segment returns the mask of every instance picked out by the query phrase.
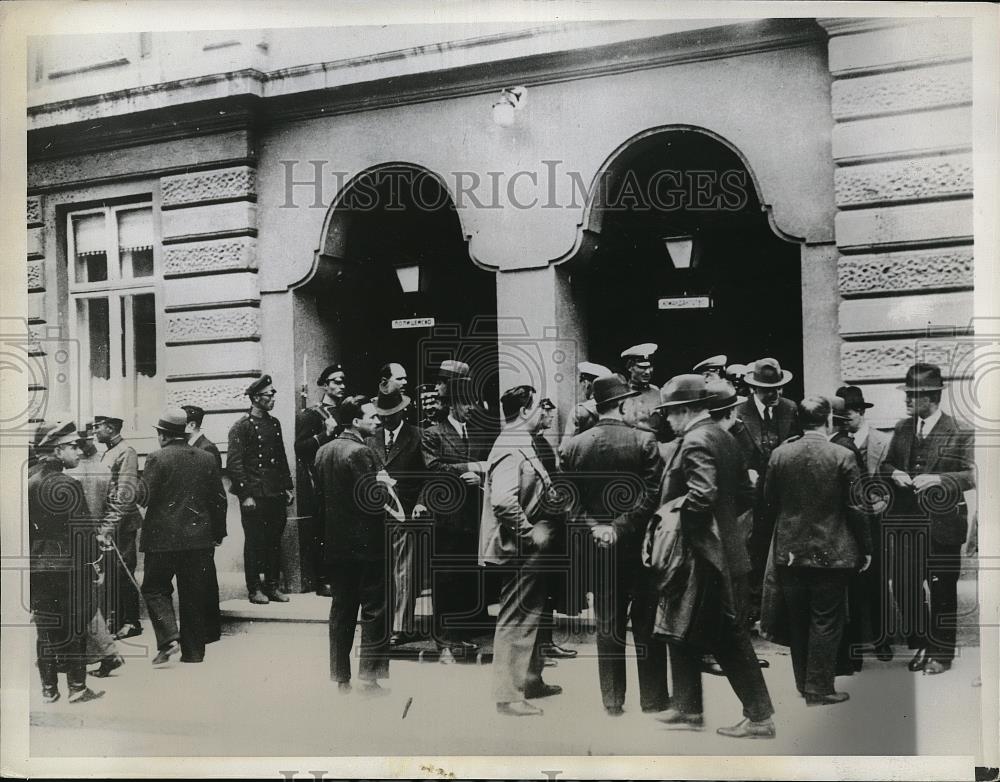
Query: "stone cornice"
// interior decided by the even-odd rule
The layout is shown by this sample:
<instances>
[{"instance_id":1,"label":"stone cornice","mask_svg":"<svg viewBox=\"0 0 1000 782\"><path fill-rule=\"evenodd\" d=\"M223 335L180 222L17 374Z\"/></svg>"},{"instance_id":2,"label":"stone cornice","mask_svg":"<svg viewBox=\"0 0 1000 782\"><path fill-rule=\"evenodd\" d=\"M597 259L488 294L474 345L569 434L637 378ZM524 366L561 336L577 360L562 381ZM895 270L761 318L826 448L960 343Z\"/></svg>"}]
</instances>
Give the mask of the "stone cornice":
<instances>
[{"instance_id":1,"label":"stone cornice","mask_svg":"<svg viewBox=\"0 0 1000 782\"><path fill-rule=\"evenodd\" d=\"M442 53L438 47L423 47L371 56L269 72L249 69L164 83L31 107L29 111L29 160L148 142L259 124L356 112L492 92L510 84L539 85L796 47L826 39L823 30L810 19L770 19L554 51L433 69L433 55ZM426 70L416 69L412 59L429 58Z\"/></svg>"}]
</instances>

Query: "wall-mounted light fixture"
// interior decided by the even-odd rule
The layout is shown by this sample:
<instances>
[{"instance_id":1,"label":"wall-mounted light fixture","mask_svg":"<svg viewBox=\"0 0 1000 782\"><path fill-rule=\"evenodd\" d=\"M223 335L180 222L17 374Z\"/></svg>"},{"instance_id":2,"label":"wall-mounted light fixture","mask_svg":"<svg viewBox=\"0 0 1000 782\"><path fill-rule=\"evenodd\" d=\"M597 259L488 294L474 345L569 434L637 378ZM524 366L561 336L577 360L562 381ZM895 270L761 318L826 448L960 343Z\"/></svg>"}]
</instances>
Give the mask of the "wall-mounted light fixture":
<instances>
[{"instance_id":1,"label":"wall-mounted light fixture","mask_svg":"<svg viewBox=\"0 0 1000 782\"><path fill-rule=\"evenodd\" d=\"M394 266L394 270L403 293L416 293L420 291L421 275L421 270L419 262L406 260Z\"/></svg>"},{"instance_id":2,"label":"wall-mounted light fixture","mask_svg":"<svg viewBox=\"0 0 1000 782\"><path fill-rule=\"evenodd\" d=\"M513 126L515 119L515 111L523 108L526 101L527 88L522 86L505 88L501 91L499 100L493 104L492 109L493 121L498 125L505 127Z\"/></svg>"},{"instance_id":3,"label":"wall-mounted light fixture","mask_svg":"<svg viewBox=\"0 0 1000 782\"><path fill-rule=\"evenodd\" d=\"M689 234L674 234L661 237L668 254L668 258L673 266L677 270L694 268L698 261L698 248L695 241L695 237Z\"/></svg>"}]
</instances>

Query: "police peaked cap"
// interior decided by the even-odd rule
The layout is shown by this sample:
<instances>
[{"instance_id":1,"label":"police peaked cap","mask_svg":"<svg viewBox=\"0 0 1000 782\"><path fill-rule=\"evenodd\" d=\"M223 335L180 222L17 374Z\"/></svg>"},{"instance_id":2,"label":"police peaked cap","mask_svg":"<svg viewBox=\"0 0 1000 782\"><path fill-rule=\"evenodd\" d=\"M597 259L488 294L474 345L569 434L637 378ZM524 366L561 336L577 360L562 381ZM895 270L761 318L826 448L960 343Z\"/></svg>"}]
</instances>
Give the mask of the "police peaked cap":
<instances>
[{"instance_id":1,"label":"police peaked cap","mask_svg":"<svg viewBox=\"0 0 1000 782\"><path fill-rule=\"evenodd\" d=\"M270 375L265 374L248 386L244 392L244 395L251 397L259 393L272 384L272 379Z\"/></svg>"}]
</instances>

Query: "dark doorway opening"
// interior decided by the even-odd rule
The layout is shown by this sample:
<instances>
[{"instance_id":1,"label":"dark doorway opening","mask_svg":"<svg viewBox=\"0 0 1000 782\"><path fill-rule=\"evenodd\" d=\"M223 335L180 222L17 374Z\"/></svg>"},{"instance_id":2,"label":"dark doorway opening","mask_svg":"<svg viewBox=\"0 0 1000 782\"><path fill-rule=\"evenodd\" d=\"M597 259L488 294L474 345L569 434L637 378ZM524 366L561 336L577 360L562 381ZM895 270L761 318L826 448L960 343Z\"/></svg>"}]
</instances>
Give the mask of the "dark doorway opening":
<instances>
[{"instance_id":1,"label":"dark doorway opening","mask_svg":"<svg viewBox=\"0 0 1000 782\"><path fill-rule=\"evenodd\" d=\"M659 345L653 382L659 385L711 355L726 354L730 363L745 363L771 355L794 374L794 380L784 391L790 399L802 398L802 301L799 245L776 236L761 205L750 173L738 155L718 140L695 130L672 130L653 134L633 143L614 162L599 186L593 226L600 231L591 257L568 268L576 300L584 306L589 359L619 370L621 350L640 342L655 342ZM677 269L673 264L664 238L686 236L693 239L692 267ZM698 303L693 296L711 299L711 308L660 309L660 299L681 299L687 304Z\"/></svg>"},{"instance_id":2,"label":"dark doorway opening","mask_svg":"<svg viewBox=\"0 0 1000 782\"><path fill-rule=\"evenodd\" d=\"M496 286L494 273L476 267L470 258L454 203L437 178L426 170L404 165L375 169L356 178L335 207L327 231L320 265L317 313L325 328L335 334L336 359L344 365L351 393L376 394L378 369L386 362L400 362L408 372L411 392L420 384L432 383L443 358L463 358L461 345L472 333L473 371L478 386L489 388L496 382ZM414 325L432 318L435 326Z\"/></svg>"}]
</instances>

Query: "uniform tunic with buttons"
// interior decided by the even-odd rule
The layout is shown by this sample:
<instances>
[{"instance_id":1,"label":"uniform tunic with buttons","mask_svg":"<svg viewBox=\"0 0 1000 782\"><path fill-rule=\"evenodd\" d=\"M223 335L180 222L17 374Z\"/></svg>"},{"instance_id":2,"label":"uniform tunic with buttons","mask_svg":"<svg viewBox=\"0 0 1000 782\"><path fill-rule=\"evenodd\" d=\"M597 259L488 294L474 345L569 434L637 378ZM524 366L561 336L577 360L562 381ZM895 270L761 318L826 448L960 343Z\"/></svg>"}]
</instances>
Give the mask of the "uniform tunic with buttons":
<instances>
[{"instance_id":1,"label":"uniform tunic with buttons","mask_svg":"<svg viewBox=\"0 0 1000 782\"><path fill-rule=\"evenodd\" d=\"M273 497L282 495L284 491L292 488L293 484L284 446L280 422L274 416L264 413L259 417L248 414L233 425L229 433L227 470L232 480L231 492L242 501L248 497Z\"/></svg>"}]
</instances>

